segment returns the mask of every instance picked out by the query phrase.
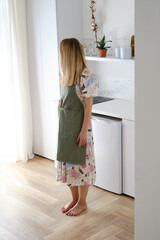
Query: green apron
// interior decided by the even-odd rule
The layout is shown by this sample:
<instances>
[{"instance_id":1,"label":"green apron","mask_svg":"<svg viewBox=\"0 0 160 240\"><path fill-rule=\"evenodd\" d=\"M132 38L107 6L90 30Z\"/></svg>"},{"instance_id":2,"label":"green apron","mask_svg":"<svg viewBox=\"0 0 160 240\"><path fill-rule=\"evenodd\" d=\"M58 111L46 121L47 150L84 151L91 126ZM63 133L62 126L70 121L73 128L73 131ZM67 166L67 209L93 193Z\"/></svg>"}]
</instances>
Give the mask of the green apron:
<instances>
[{"instance_id":1,"label":"green apron","mask_svg":"<svg viewBox=\"0 0 160 240\"><path fill-rule=\"evenodd\" d=\"M80 147L78 145L77 139L82 127L84 116L84 106L82 102L80 100L76 93L75 85L69 86L65 86L61 85L61 108L58 107L59 126L58 133L58 139L57 156L57 160L62 162L75 164L79 164L81 165L85 163L86 155L86 144Z\"/></svg>"}]
</instances>

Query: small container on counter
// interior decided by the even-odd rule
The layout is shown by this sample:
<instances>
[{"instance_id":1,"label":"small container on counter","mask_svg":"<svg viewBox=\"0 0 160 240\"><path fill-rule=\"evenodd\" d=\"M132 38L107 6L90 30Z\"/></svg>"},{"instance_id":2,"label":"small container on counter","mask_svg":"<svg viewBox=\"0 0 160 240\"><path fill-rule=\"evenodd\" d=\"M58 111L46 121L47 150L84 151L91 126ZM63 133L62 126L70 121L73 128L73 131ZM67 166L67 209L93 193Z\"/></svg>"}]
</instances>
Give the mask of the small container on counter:
<instances>
[{"instance_id":1,"label":"small container on counter","mask_svg":"<svg viewBox=\"0 0 160 240\"><path fill-rule=\"evenodd\" d=\"M120 50L120 58L125 59L130 59L132 56L132 48L130 47L121 47Z\"/></svg>"},{"instance_id":2,"label":"small container on counter","mask_svg":"<svg viewBox=\"0 0 160 240\"><path fill-rule=\"evenodd\" d=\"M120 47L116 47L115 50L115 56L116 58L120 58Z\"/></svg>"}]
</instances>

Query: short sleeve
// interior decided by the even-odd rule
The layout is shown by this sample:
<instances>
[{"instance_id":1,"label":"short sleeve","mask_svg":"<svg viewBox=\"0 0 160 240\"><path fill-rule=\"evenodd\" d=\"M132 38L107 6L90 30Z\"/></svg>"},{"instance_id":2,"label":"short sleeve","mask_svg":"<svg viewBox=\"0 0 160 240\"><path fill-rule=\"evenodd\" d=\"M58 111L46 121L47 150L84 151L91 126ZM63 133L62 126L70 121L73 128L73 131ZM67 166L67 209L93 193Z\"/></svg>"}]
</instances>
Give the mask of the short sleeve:
<instances>
[{"instance_id":1,"label":"short sleeve","mask_svg":"<svg viewBox=\"0 0 160 240\"><path fill-rule=\"evenodd\" d=\"M85 97L93 97L97 96L99 88L98 82L94 75L87 69L87 71L86 69L82 76L82 96Z\"/></svg>"}]
</instances>

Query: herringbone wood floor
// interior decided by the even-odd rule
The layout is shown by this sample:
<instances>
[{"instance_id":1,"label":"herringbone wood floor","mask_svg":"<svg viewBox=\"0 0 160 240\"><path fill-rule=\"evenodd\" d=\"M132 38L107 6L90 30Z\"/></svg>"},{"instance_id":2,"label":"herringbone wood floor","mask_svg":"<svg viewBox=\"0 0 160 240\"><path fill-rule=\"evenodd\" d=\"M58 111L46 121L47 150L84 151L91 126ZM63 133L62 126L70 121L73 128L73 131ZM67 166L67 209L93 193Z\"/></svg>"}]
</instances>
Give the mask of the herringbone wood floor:
<instances>
[{"instance_id":1,"label":"herringbone wood floor","mask_svg":"<svg viewBox=\"0 0 160 240\"><path fill-rule=\"evenodd\" d=\"M71 199L70 196L70 189L63 183L55 181L56 174L56 170L54 166L54 161L49 160L35 155L35 158L30 160L24 165L20 162L13 164L8 164L0 166L0 240L74 240L72 239L81 240L134 240L134 199L123 195L120 196L101 189L95 186L90 186L87 198L88 209L79 216L68 216L61 212L60 208Z\"/></svg>"}]
</instances>

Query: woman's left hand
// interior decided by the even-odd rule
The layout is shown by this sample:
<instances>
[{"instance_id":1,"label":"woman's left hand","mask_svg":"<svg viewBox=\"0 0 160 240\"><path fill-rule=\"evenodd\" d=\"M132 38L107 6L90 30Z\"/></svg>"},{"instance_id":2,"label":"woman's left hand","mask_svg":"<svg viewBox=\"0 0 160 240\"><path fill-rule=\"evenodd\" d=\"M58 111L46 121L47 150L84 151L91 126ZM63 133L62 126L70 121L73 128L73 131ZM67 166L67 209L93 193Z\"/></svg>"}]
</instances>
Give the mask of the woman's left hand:
<instances>
[{"instance_id":1,"label":"woman's left hand","mask_svg":"<svg viewBox=\"0 0 160 240\"><path fill-rule=\"evenodd\" d=\"M79 147L80 147L86 144L87 140L87 131L81 131L77 139L77 143L79 140Z\"/></svg>"}]
</instances>

